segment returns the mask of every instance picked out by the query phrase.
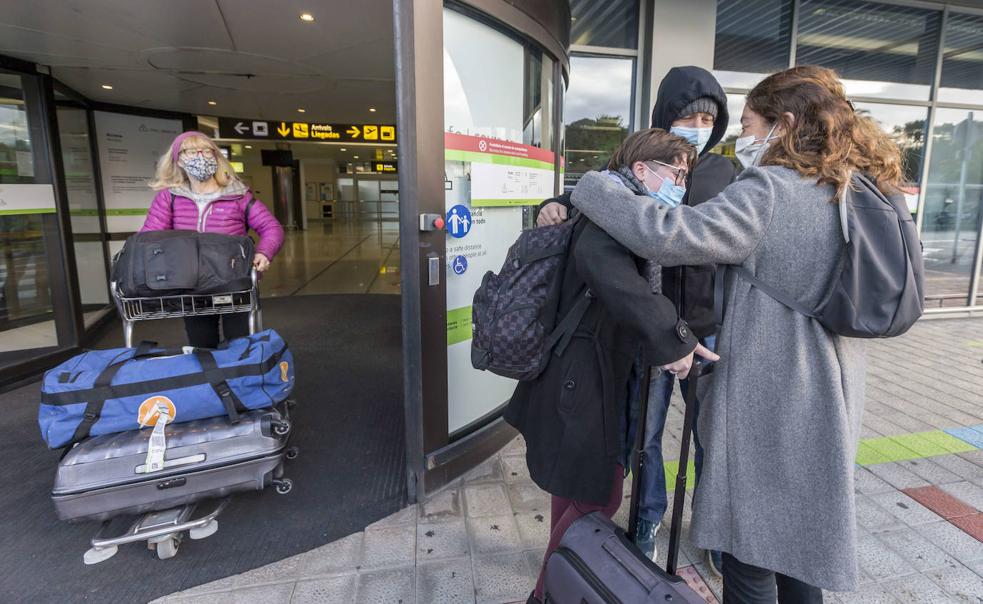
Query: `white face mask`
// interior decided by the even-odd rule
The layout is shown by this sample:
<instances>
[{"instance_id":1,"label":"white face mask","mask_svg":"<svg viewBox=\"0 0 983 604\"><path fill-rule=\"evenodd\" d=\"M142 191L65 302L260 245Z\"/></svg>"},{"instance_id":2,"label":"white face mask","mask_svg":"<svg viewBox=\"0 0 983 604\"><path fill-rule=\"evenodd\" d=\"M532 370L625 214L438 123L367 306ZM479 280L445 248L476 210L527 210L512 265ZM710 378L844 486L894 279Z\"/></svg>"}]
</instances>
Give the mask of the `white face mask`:
<instances>
[{"instance_id":1,"label":"white face mask","mask_svg":"<svg viewBox=\"0 0 983 604\"><path fill-rule=\"evenodd\" d=\"M738 138L735 142L735 155L745 169L756 165L763 153L763 151L770 141L778 137L772 135L777 126L777 122L763 139L759 139L753 135Z\"/></svg>"}]
</instances>

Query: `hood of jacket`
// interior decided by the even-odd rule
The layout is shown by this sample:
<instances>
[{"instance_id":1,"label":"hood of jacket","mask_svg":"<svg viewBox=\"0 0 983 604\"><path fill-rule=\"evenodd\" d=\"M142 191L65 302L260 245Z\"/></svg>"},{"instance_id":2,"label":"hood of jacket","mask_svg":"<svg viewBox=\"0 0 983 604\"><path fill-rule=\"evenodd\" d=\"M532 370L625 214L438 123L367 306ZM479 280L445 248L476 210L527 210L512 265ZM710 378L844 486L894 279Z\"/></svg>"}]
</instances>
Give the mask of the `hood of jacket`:
<instances>
[{"instance_id":1,"label":"hood of jacket","mask_svg":"<svg viewBox=\"0 0 983 604\"><path fill-rule=\"evenodd\" d=\"M191 189L189 185L183 185L169 189L174 194L194 200L197 198L207 197L211 201L215 201L221 199L233 199L242 197L248 193L249 189L244 183L237 179L233 179L222 189L214 193L203 195L196 195Z\"/></svg>"},{"instance_id":2,"label":"hood of jacket","mask_svg":"<svg viewBox=\"0 0 983 604\"><path fill-rule=\"evenodd\" d=\"M708 97L717 102L718 112L711 136L700 156L705 154L722 139L727 128L729 119L726 94L723 89L710 72L702 68L694 66L673 67L663 79L659 87L656 101L651 118L651 127L669 130L673 122L680 117L680 111L693 101L701 97Z\"/></svg>"}]
</instances>

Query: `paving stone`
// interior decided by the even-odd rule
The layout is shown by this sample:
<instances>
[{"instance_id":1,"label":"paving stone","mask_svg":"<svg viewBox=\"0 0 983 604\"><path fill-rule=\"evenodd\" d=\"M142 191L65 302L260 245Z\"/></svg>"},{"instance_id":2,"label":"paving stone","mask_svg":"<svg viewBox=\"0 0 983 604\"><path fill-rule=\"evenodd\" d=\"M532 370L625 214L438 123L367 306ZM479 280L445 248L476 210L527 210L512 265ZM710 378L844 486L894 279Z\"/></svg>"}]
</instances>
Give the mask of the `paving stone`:
<instances>
[{"instance_id":1,"label":"paving stone","mask_svg":"<svg viewBox=\"0 0 983 604\"><path fill-rule=\"evenodd\" d=\"M519 530L520 537L525 548L547 548L550 537L550 519L548 515L541 512L526 512L524 513L515 513L514 517Z\"/></svg>"},{"instance_id":2,"label":"paving stone","mask_svg":"<svg viewBox=\"0 0 983 604\"><path fill-rule=\"evenodd\" d=\"M491 459L487 460L469 473L464 478L465 484L475 484L491 482L499 482L504 480L501 461L498 455L494 455Z\"/></svg>"},{"instance_id":3,"label":"paving stone","mask_svg":"<svg viewBox=\"0 0 983 604\"><path fill-rule=\"evenodd\" d=\"M983 450L976 450L978 451L967 452L958 454L960 457L978 466L983 467Z\"/></svg>"},{"instance_id":4,"label":"paving stone","mask_svg":"<svg viewBox=\"0 0 983 604\"><path fill-rule=\"evenodd\" d=\"M416 525L400 526L365 530L362 560L360 570L395 567L413 564L415 559Z\"/></svg>"},{"instance_id":5,"label":"paving stone","mask_svg":"<svg viewBox=\"0 0 983 604\"><path fill-rule=\"evenodd\" d=\"M467 526L472 555L479 555L507 551L517 551L523 548L522 541L514 517L510 514L509 515L475 518L467 518Z\"/></svg>"},{"instance_id":6,"label":"paving stone","mask_svg":"<svg viewBox=\"0 0 983 604\"><path fill-rule=\"evenodd\" d=\"M475 602L475 589L470 557L460 559L437 561L420 564L417 569L416 587L417 601L422 604L453 604Z\"/></svg>"},{"instance_id":7,"label":"paving stone","mask_svg":"<svg viewBox=\"0 0 983 604\"><path fill-rule=\"evenodd\" d=\"M289 580L293 580L297 578L302 555L298 555L250 570L240 574L227 577L181 592L181 596L221 591L255 585L283 582Z\"/></svg>"},{"instance_id":8,"label":"paving stone","mask_svg":"<svg viewBox=\"0 0 983 604\"><path fill-rule=\"evenodd\" d=\"M875 535L863 534L858 535L858 564L861 570L876 581L897 577L916 572L915 568L906 562L902 557L895 553L883 543L878 540Z\"/></svg>"},{"instance_id":9,"label":"paving stone","mask_svg":"<svg viewBox=\"0 0 983 604\"><path fill-rule=\"evenodd\" d=\"M501 483L467 486L464 491L465 495L466 516L471 517L483 517L500 515L511 511L511 505L506 490L505 484Z\"/></svg>"},{"instance_id":10,"label":"paving stone","mask_svg":"<svg viewBox=\"0 0 983 604\"><path fill-rule=\"evenodd\" d=\"M358 574L351 574L298 581L294 589L290 604L319 604L327 602L354 602L358 578Z\"/></svg>"},{"instance_id":11,"label":"paving stone","mask_svg":"<svg viewBox=\"0 0 983 604\"><path fill-rule=\"evenodd\" d=\"M538 580L538 576L541 571L544 561L546 549L540 549L538 550L529 550L525 552L528 567L534 577Z\"/></svg>"},{"instance_id":12,"label":"paving stone","mask_svg":"<svg viewBox=\"0 0 983 604\"><path fill-rule=\"evenodd\" d=\"M419 520L428 522L444 520L455 518L463 517L463 513L462 494L460 489L456 488L447 488L431 496L426 501L419 505Z\"/></svg>"},{"instance_id":13,"label":"paving stone","mask_svg":"<svg viewBox=\"0 0 983 604\"><path fill-rule=\"evenodd\" d=\"M938 521L939 516L904 493L899 491L874 495L869 498L903 523L910 526Z\"/></svg>"},{"instance_id":14,"label":"paving stone","mask_svg":"<svg viewBox=\"0 0 983 604\"><path fill-rule=\"evenodd\" d=\"M866 495L889 492L897 489L883 480L864 467L857 467L854 475L856 491Z\"/></svg>"},{"instance_id":15,"label":"paving stone","mask_svg":"<svg viewBox=\"0 0 983 604\"><path fill-rule=\"evenodd\" d=\"M969 602L976 603L983 602L983 577L966 567L961 566L954 568L940 569L924 573L947 593L956 598L961 602Z\"/></svg>"},{"instance_id":16,"label":"paving stone","mask_svg":"<svg viewBox=\"0 0 983 604\"><path fill-rule=\"evenodd\" d=\"M683 567L678 567L676 574L684 579L689 587L699 595L708 604L718 604L717 598L696 567L690 565Z\"/></svg>"},{"instance_id":17,"label":"paving stone","mask_svg":"<svg viewBox=\"0 0 983 604\"><path fill-rule=\"evenodd\" d=\"M936 486L929 486L905 490L906 493L939 516L946 519L968 516L974 514L976 510L955 497Z\"/></svg>"},{"instance_id":18,"label":"paving stone","mask_svg":"<svg viewBox=\"0 0 983 604\"><path fill-rule=\"evenodd\" d=\"M523 453L522 455L503 455L501 459L502 466L504 470L504 477L507 482L524 481L529 481L531 480L525 456Z\"/></svg>"},{"instance_id":19,"label":"paving stone","mask_svg":"<svg viewBox=\"0 0 983 604\"><path fill-rule=\"evenodd\" d=\"M945 593L929 578L920 574L916 574L884 582L880 585L899 602L903 604L952 604L952 599Z\"/></svg>"},{"instance_id":20,"label":"paving stone","mask_svg":"<svg viewBox=\"0 0 983 604\"><path fill-rule=\"evenodd\" d=\"M294 581L289 582L254 586L228 591L208 593L183 597L173 597L167 599L168 604L241 604L245 602L261 602L265 604L289 604L294 587Z\"/></svg>"},{"instance_id":21,"label":"paving stone","mask_svg":"<svg viewBox=\"0 0 983 604\"><path fill-rule=\"evenodd\" d=\"M962 477L950 471L933 461L934 457L925 459L911 460L901 462L901 465L930 484L937 485L945 484L962 481Z\"/></svg>"},{"instance_id":22,"label":"paving stone","mask_svg":"<svg viewBox=\"0 0 983 604\"><path fill-rule=\"evenodd\" d=\"M928 570L943 568L959 568L961 564L911 528L905 528L895 531L880 533L876 537L905 560L913 567L920 572Z\"/></svg>"},{"instance_id":23,"label":"paving stone","mask_svg":"<svg viewBox=\"0 0 983 604\"><path fill-rule=\"evenodd\" d=\"M837 593L836 596L841 604L897 604L898 600L888 593L882 585L874 584L863 586L860 590L853 592Z\"/></svg>"},{"instance_id":24,"label":"paving stone","mask_svg":"<svg viewBox=\"0 0 983 604\"><path fill-rule=\"evenodd\" d=\"M412 566L398 569L380 570L359 574L356 602L360 604L415 604L416 600L415 587L415 570Z\"/></svg>"},{"instance_id":25,"label":"paving stone","mask_svg":"<svg viewBox=\"0 0 983 604\"><path fill-rule=\"evenodd\" d=\"M967 481L963 481L955 483L944 485L942 489L964 503L969 505L979 511L983 511L983 488Z\"/></svg>"},{"instance_id":26,"label":"paving stone","mask_svg":"<svg viewBox=\"0 0 983 604\"><path fill-rule=\"evenodd\" d=\"M474 557L473 564L475 578L476 600L479 604L490 603L499 604L503 602L524 602L535 585L534 575L527 565L525 552L513 552L515 553Z\"/></svg>"},{"instance_id":27,"label":"paving stone","mask_svg":"<svg viewBox=\"0 0 983 604\"><path fill-rule=\"evenodd\" d=\"M361 531L298 555L299 564L297 570L297 578L304 578L322 575L336 575L356 572L362 561L362 545L366 534Z\"/></svg>"},{"instance_id":28,"label":"paving stone","mask_svg":"<svg viewBox=\"0 0 983 604\"><path fill-rule=\"evenodd\" d=\"M501 450L500 454L504 456L507 455L524 455L526 451L526 447L524 439L520 434L516 438L511 441Z\"/></svg>"},{"instance_id":29,"label":"paving stone","mask_svg":"<svg viewBox=\"0 0 983 604\"><path fill-rule=\"evenodd\" d=\"M978 465L958 455L947 455L933 458L933 462L941 466L966 480L983 479L983 466Z\"/></svg>"},{"instance_id":30,"label":"paving stone","mask_svg":"<svg viewBox=\"0 0 983 604\"><path fill-rule=\"evenodd\" d=\"M421 522L417 525L416 556L418 563L435 560L460 557L469 555L469 546L466 525L464 519L460 519L448 522L430 523Z\"/></svg>"},{"instance_id":31,"label":"paving stone","mask_svg":"<svg viewBox=\"0 0 983 604\"><path fill-rule=\"evenodd\" d=\"M966 564L983 559L983 548L978 541L955 526L946 521L914 527L917 532L925 537L935 545L960 562Z\"/></svg>"},{"instance_id":32,"label":"paving stone","mask_svg":"<svg viewBox=\"0 0 983 604\"><path fill-rule=\"evenodd\" d=\"M390 527L402 526L415 523L417 518L418 511L416 505L411 505L368 526L367 529Z\"/></svg>"},{"instance_id":33,"label":"paving stone","mask_svg":"<svg viewBox=\"0 0 983 604\"><path fill-rule=\"evenodd\" d=\"M550 495L541 489L531 481L521 481L508 484L507 490L511 505L512 510L516 512L532 512L543 513L548 516L550 509Z\"/></svg>"},{"instance_id":34,"label":"paving stone","mask_svg":"<svg viewBox=\"0 0 983 604\"><path fill-rule=\"evenodd\" d=\"M950 522L978 541L980 542L980 549L983 550L983 513L977 513L973 515L951 519Z\"/></svg>"},{"instance_id":35,"label":"paving stone","mask_svg":"<svg viewBox=\"0 0 983 604\"><path fill-rule=\"evenodd\" d=\"M898 489L905 489L923 486L927 486L928 483L898 463L882 463L868 466L868 469L881 479Z\"/></svg>"},{"instance_id":36,"label":"paving stone","mask_svg":"<svg viewBox=\"0 0 983 604\"><path fill-rule=\"evenodd\" d=\"M878 504L870 497L863 495L857 495L855 499L856 513L856 520L859 527L869 532L876 532L890 530L896 530L904 526L901 520ZM892 493L885 493L884 495L890 496ZM895 493L898 491L891 491Z\"/></svg>"}]
</instances>

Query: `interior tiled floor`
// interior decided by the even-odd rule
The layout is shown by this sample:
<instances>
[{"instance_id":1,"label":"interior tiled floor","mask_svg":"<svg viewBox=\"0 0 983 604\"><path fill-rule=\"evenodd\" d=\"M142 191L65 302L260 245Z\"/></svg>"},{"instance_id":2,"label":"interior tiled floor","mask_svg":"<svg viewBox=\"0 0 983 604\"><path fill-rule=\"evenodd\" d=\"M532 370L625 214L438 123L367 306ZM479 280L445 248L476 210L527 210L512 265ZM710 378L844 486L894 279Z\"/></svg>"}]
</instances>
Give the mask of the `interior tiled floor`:
<instances>
[{"instance_id":1,"label":"interior tiled floor","mask_svg":"<svg viewBox=\"0 0 983 604\"><path fill-rule=\"evenodd\" d=\"M397 222L351 221L337 219L308 223L308 230L288 232L283 246L261 284L262 296L280 296L341 293L358 294L368 293L399 294L399 239Z\"/></svg>"}]
</instances>

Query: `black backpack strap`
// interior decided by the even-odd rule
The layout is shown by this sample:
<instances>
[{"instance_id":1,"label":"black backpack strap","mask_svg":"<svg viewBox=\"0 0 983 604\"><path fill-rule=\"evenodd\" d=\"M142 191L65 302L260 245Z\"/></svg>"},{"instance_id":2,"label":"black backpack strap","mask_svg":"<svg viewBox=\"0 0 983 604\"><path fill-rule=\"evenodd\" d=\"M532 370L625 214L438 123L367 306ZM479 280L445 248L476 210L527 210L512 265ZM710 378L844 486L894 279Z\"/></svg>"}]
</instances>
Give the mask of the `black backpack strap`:
<instances>
[{"instance_id":1,"label":"black backpack strap","mask_svg":"<svg viewBox=\"0 0 983 604\"><path fill-rule=\"evenodd\" d=\"M244 213L244 219L247 232L250 227L249 222L249 218L251 210L253 206L257 200L255 197L251 197L249 202L247 204Z\"/></svg>"},{"instance_id":2,"label":"black backpack strap","mask_svg":"<svg viewBox=\"0 0 983 604\"><path fill-rule=\"evenodd\" d=\"M562 355L569 344L577 328L583 319L593 300L594 296L589 289L585 288L584 293L566 314L546 340L546 350L551 351L558 356Z\"/></svg>"},{"instance_id":3,"label":"black backpack strap","mask_svg":"<svg viewBox=\"0 0 983 604\"><path fill-rule=\"evenodd\" d=\"M206 349L201 349L194 352L210 384L222 402L231 423L239 423L239 414L248 410L231 389L226 380L216 377L219 373L217 363L212 352Z\"/></svg>"},{"instance_id":4,"label":"black backpack strap","mask_svg":"<svg viewBox=\"0 0 983 604\"><path fill-rule=\"evenodd\" d=\"M175 226L174 208L175 204L175 194L169 190L170 200L170 206L171 226L172 230Z\"/></svg>"}]
</instances>

